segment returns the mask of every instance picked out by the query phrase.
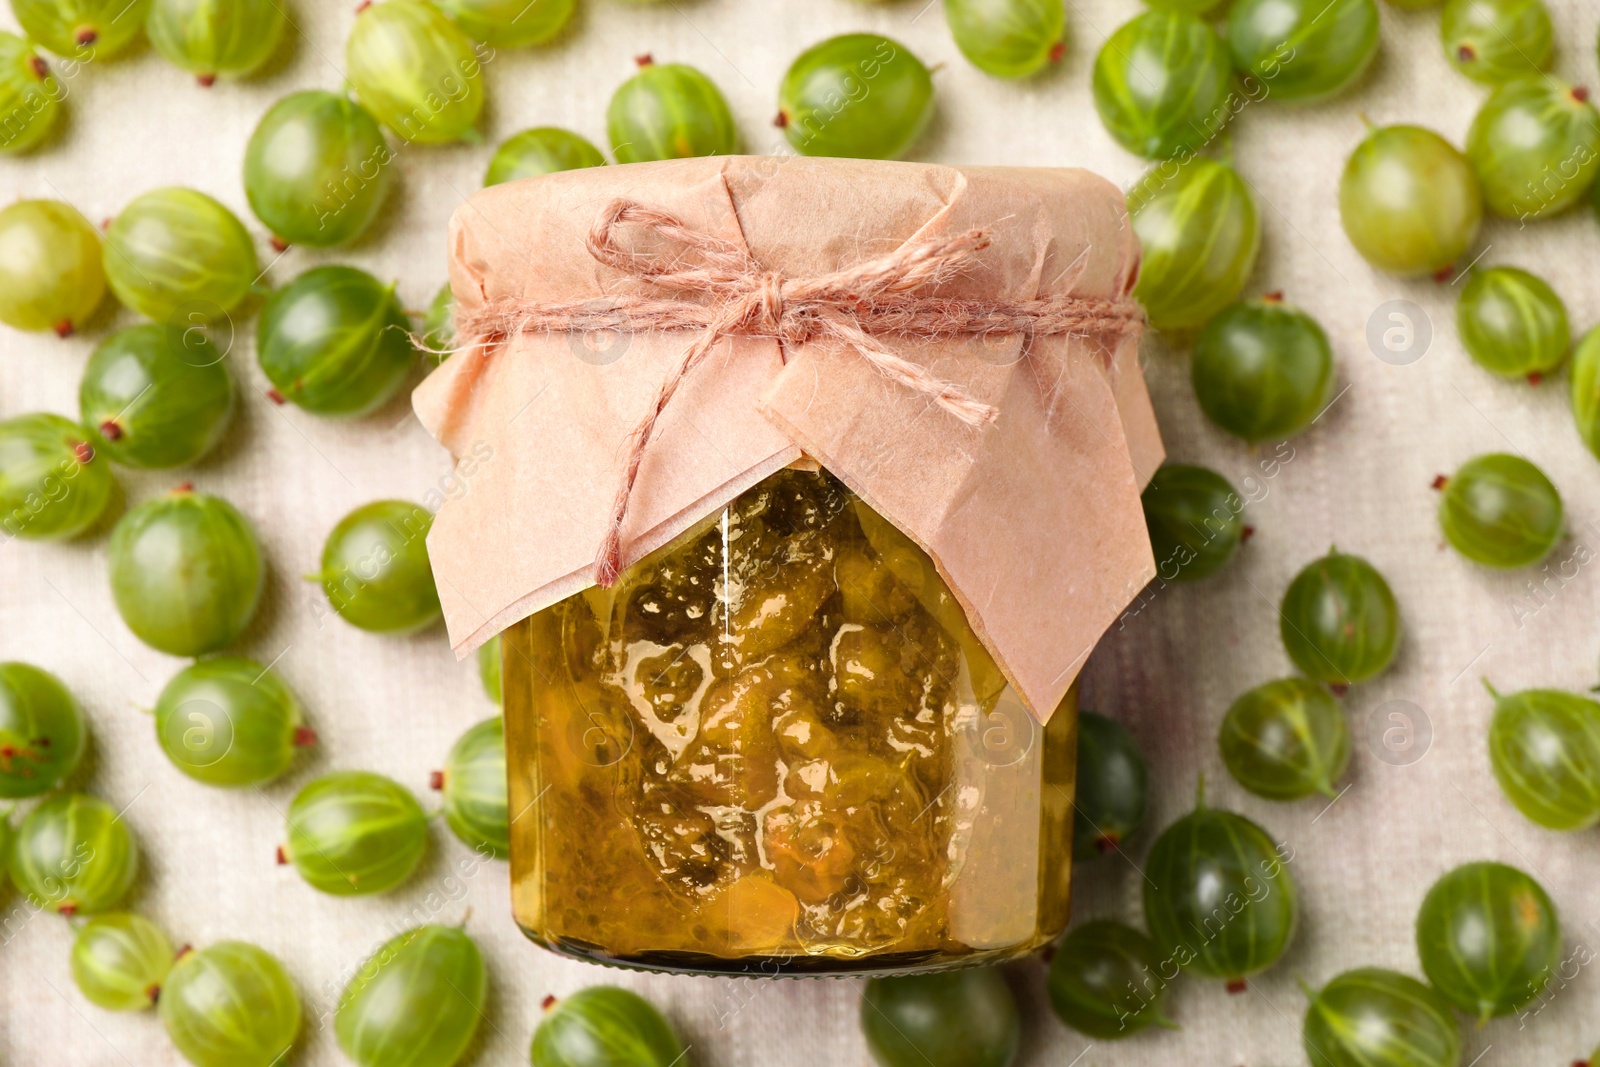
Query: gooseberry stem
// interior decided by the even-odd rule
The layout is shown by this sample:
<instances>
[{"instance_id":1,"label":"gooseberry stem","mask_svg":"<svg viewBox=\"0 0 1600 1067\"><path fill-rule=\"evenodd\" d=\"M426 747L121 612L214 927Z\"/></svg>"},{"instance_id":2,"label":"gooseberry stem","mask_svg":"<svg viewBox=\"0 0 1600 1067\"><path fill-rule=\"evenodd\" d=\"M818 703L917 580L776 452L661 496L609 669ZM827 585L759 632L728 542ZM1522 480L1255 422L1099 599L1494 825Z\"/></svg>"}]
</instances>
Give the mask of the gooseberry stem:
<instances>
[{"instance_id":1,"label":"gooseberry stem","mask_svg":"<svg viewBox=\"0 0 1600 1067\"><path fill-rule=\"evenodd\" d=\"M1501 696L1489 681L1486 676L1479 678L1485 688L1496 702L1500 701Z\"/></svg>"}]
</instances>

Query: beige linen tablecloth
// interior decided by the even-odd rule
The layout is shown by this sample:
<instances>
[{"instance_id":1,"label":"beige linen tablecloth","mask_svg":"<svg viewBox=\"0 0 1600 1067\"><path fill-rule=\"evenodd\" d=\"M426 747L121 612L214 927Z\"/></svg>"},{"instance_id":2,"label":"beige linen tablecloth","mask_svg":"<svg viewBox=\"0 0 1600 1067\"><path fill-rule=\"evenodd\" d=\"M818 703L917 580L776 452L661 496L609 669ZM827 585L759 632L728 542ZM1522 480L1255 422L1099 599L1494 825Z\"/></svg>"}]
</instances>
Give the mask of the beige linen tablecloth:
<instances>
[{"instance_id":1,"label":"beige linen tablecloth","mask_svg":"<svg viewBox=\"0 0 1600 1067\"><path fill-rule=\"evenodd\" d=\"M1431 880L1457 862L1496 857L1536 873L1558 902L1575 959L1600 945L1600 837L1542 832L1520 818L1495 788L1485 755L1486 675L1503 691L1542 684L1580 689L1596 682L1600 468L1572 431L1563 378L1536 387L1490 379L1461 354L1452 320L1455 286L1388 278L1367 267L1342 236L1336 210L1337 175L1367 116L1375 123L1422 122L1459 143L1485 91L1450 71L1437 44L1438 13L1384 9L1382 55L1357 91L1316 107L1250 104L1233 125L1231 153L1259 197L1265 245L1250 291L1281 290L1324 322L1338 353L1341 396L1315 427L1284 450L1252 453L1203 422L1192 396L1183 349L1158 336L1146 343L1149 379L1172 456L1217 467L1247 494L1254 535L1230 570L1207 583L1155 592L1090 662L1084 703L1122 718L1152 762L1153 826L1189 809L1197 773L1206 773L1213 801L1250 814L1293 847L1305 918L1289 956L1237 997L1211 982L1183 980L1170 1007L1183 1029L1092 1045L1048 1014L1037 965L1013 968L1029 1020L1023 1064L1255 1066L1301 1063L1299 976L1315 984L1358 964L1419 970L1410 930ZM341 1064L329 1015L345 978L391 932L422 920L467 921L490 961L492 996L472 1064L523 1063L543 995L617 981L656 998L707 1067L865 1064L854 981L756 982L645 976L562 961L525 942L510 919L505 866L480 864L437 823L426 866L401 891L368 900L322 897L272 859L297 787L330 768L370 768L423 793L453 738L491 711L470 665L452 661L440 628L411 639L381 639L327 617L318 590L297 576L315 568L324 533L354 505L388 496L422 499L449 470L401 398L371 418L340 424L267 402L248 322L230 356L245 389L239 420L219 452L184 474L117 471L132 503L187 478L230 499L257 523L271 567L270 591L239 651L275 665L302 698L323 743L266 790L218 791L182 778L159 753L145 709L180 663L143 647L121 623L108 596L105 533L70 543L0 545L0 655L55 670L83 700L95 738L81 783L126 809L145 854L133 905L182 942L254 940L287 962L308 1007L296 1064ZM586 0L573 28L553 48L501 53L488 68L490 142L531 124L561 124L603 143L605 104L640 52L699 66L724 88L752 152L782 147L771 123L781 71L803 46L839 31L868 28L900 38L938 72L939 117L915 158L963 163L1088 166L1126 185L1143 167L1105 135L1090 103L1089 68L1104 37L1141 8L1134 0L1069 2L1070 48L1058 71L1020 85L991 80L968 65L949 39L939 4L797 0ZM250 223L274 285L321 261L349 261L397 282L406 305L422 309L443 280L445 219L481 181L489 147L402 148L395 198L376 231L350 250L273 255L243 198L239 170L248 133L273 99L295 88L337 86L354 3L293 0L298 32L289 55L261 77L204 90L146 48L71 79L66 128L39 153L0 161L0 198L59 197L98 221L147 188L185 183L217 196ZM1213 739L1224 708L1242 690L1290 670L1277 635L1275 605L1291 575L1332 543L1373 560L1395 586L1406 628L1395 668L1344 698L1358 743L1339 801L1277 805L1246 796L1222 770ZM68 923L29 912L9 890L0 960L0 1061L18 1065L179 1064L156 1018L93 1008L71 985ZM1517 450L1542 465L1566 496L1572 535L1544 572L1487 573L1441 547L1429 482L1473 454ZM1537 1014L1467 1031L1466 1059L1487 1067L1567 1064L1600 1042L1600 977L1585 965ZM1551 223L1488 223L1475 253L1543 273L1566 299L1577 329L1600 320L1596 220L1586 208ZM66 341L0 330L0 417L38 410L75 414L77 377L105 327ZM1138 920L1144 834L1128 854L1080 870L1076 914ZM1600 3L1554 0L1560 75L1593 83ZM1367 340L1375 311L1393 299L1413 302L1432 343L1409 364Z\"/></svg>"}]
</instances>

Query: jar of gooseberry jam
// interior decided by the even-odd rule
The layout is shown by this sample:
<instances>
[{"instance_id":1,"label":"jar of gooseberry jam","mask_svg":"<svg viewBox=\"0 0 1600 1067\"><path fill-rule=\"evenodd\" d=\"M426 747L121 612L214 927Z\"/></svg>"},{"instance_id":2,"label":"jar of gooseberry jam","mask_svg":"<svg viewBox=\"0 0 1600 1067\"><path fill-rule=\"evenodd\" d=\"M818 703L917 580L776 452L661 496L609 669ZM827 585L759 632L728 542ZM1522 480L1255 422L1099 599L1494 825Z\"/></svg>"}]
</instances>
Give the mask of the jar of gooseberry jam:
<instances>
[{"instance_id":1,"label":"jar of gooseberry jam","mask_svg":"<svg viewBox=\"0 0 1600 1067\"><path fill-rule=\"evenodd\" d=\"M509 628L502 642L514 912L529 937L560 953L599 962L670 971L751 975L899 973L995 961L1037 950L1064 930L1068 915L1076 730L1075 693L1041 726L1012 691L927 554L824 471L787 469L770 476L666 546L626 569L611 588L588 588Z\"/></svg>"}]
</instances>

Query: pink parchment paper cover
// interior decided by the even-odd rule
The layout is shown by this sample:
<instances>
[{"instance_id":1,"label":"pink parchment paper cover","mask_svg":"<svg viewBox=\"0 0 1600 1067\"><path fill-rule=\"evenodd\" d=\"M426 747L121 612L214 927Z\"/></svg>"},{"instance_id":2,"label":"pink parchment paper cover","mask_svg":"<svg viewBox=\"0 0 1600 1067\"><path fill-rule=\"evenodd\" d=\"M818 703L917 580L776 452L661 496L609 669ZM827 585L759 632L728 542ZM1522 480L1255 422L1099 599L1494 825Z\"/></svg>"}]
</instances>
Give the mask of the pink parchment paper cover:
<instances>
[{"instance_id":1,"label":"pink parchment paper cover","mask_svg":"<svg viewBox=\"0 0 1600 1067\"><path fill-rule=\"evenodd\" d=\"M623 534L626 566L803 454L814 458L929 552L1012 685L1042 721L1054 710L1102 633L1155 573L1138 494L1164 456L1131 334L1112 350L1097 338L1075 336L892 340L892 347L1001 411L994 425L972 429L878 372L852 350L826 343L787 348L765 338L729 337L679 390L649 445ZM616 197L630 198L744 247L765 267L792 278L838 270L922 238L986 227L994 241L937 294L958 298L1119 297L1132 288L1139 250L1117 187L1076 169L964 168L892 162L772 157L719 157L571 171L488 188L463 203L450 223L451 283L459 310L509 298L552 302L664 293L591 259L583 240L599 212ZM427 429L456 457L464 490L440 509L427 542L452 645L463 656L509 625L588 586L626 457L626 441L692 335L663 332L592 337L525 333L488 352L466 350L450 358L414 392L414 407ZM636 247L665 255L675 252L641 231Z\"/></svg>"}]
</instances>

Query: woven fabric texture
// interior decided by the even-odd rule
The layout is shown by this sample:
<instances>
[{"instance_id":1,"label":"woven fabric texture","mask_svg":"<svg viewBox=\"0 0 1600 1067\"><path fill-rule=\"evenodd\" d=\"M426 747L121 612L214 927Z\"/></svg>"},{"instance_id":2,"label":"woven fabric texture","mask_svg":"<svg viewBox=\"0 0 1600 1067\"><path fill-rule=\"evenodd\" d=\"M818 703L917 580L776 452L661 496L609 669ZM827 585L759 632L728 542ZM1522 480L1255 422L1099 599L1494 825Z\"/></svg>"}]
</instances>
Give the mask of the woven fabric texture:
<instances>
[{"instance_id":1,"label":"woven fabric texture","mask_svg":"<svg viewBox=\"0 0 1600 1067\"><path fill-rule=\"evenodd\" d=\"M1049 1014L1037 962L1011 968L1028 1019L1022 1065L1300 1064L1301 977L1312 984L1369 963L1419 973L1411 926L1426 887L1455 863L1495 857L1536 874L1560 906L1570 958L1586 962L1600 943L1600 838L1539 831L1501 797L1487 765L1485 676L1501 689L1592 686L1600 647L1600 470L1573 430L1563 374L1536 386L1490 378L1461 353L1453 320L1458 285L1395 279L1372 270L1343 237L1336 210L1339 169L1370 121L1429 125L1459 144L1485 91L1450 70L1439 46L1437 12L1382 8L1382 53L1355 91L1313 106L1250 102L1223 145L1258 197L1265 241L1250 292L1277 290L1321 319L1337 351L1340 397L1306 435L1252 451L1207 425L1194 401L1181 339L1153 335L1144 346L1148 377L1171 457L1214 466L1245 492L1253 535L1229 570L1205 583L1151 590L1092 659L1083 704L1122 719L1152 763L1152 827L1188 811L1201 773L1212 802L1247 813L1292 847L1304 918L1288 957L1238 996L1199 978L1177 982L1169 1009L1183 1029L1091 1044ZM229 357L243 387L237 423L217 452L185 473L116 472L131 504L185 479L228 498L257 524L271 568L265 605L238 650L277 667L301 698L322 743L266 789L213 790L178 775L158 751L147 709L180 662L142 646L115 613L106 576L107 531L65 544L0 544L0 658L33 662L58 673L81 698L94 734L81 785L125 808L144 855L132 906L184 943L250 939L284 959L308 1007L304 1035L290 1062L310 1067L343 1063L330 1024L342 983L380 942L417 921L467 922L489 960L492 992L471 1065L525 1064L541 998L605 980L653 996L687 1038L699 1067L866 1065L855 981L735 981L638 975L561 960L525 942L510 918L505 865L480 863L435 820L429 859L403 889L377 898L326 898L273 861L290 798L310 778L337 767L380 770L428 798L428 777L462 729L492 713L471 665L453 661L440 627L410 639L377 638L329 617L317 587L299 576L316 568L323 536L353 506L384 497L423 499L450 471L402 398L358 422L329 422L267 400L250 319L240 321ZM220 198L248 222L273 285L322 262L352 262L396 283L405 306L422 310L444 279L446 218L479 185L494 142L527 125L566 125L603 144L605 105L640 53L699 66L725 90L750 152L778 151L777 82L799 49L834 33L864 28L899 38L937 71L938 117L913 158L966 164L1085 165L1126 186L1144 169L1105 134L1090 101L1090 67L1105 36L1143 9L1135 0L1068 0L1069 49L1057 69L1026 83L997 82L969 66L951 41L937 1L588 0L554 46L499 53L487 66L486 145L399 149L394 197L372 233L347 250L272 252L240 186L244 142L269 103L293 89L339 86L354 1L293 0L291 42L262 75L204 90L145 46L69 78L65 125L40 152L0 161L0 198L60 197L97 222L147 188L188 184ZM1292 669L1278 638L1276 605L1293 573L1332 544L1370 559L1390 578L1404 617L1403 647L1393 669L1344 697L1356 744L1346 790L1335 803L1272 804L1247 795L1228 778L1214 745L1218 721L1235 695ZM22 1065L180 1065L155 1016L110 1014L87 1003L71 983L69 923L30 911L7 889L0 952L0 1061ZM1567 501L1570 535L1543 569L1491 574L1442 546L1430 481L1487 451L1519 451L1545 468ZM1577 963L1534 1013L1464 1030L1467 1063L1569 1064L1600 1042L1600 977ZM1472 255L1541 273L1566 299L1576 331L1600 319L1595 218L1586 206L1552 222L1488 221ZM75 414L77 382L94 343L133 316L126 311L69 341L0 329L0 418L37 410ZM1119 856L1079 869L1075 914L1137 920L1148 831ZM1558 75L1593 84L1600 3L1554 0ZM1412 309L1419 357L1405 363L1369 339L1378 309L1397 299Z\"/></svg>"}]
</instances>

